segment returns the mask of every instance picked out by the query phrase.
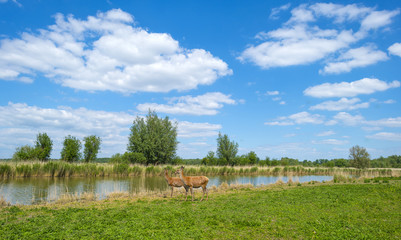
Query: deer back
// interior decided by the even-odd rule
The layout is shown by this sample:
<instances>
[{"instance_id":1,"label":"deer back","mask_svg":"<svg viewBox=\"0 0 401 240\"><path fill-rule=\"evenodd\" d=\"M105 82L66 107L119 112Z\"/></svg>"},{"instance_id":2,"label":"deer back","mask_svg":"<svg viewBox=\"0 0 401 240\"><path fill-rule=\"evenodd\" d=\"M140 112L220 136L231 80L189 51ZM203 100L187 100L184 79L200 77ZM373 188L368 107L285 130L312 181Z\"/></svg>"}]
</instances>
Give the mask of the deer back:
<instances>
[{"instance_id":1,"label":"deer back","mask_svg":"<svg viewBox=\"0 0 401 240\"><path fill-rule=\"evenodd\" d=\"M192 177L188 177L191 182L191 185L196 188L196 187L200 187L205 186L208 184L209 179L207 177L203 176L194 176Z\"/></svg>"},{"instance_id":2,"label":"deer back","mask_svg":"<svg viewBox=\"0 0 401 240\"><path fill-rule=\"evenodd\" d=\"M171 177L169 183L170 186L179 187L185 186L184 185L184 184L180 178L176 177Z\"/></svg>"},{"instance_id":3,"label":"deer back","mask_svg":"<svg viewBox=\"0 0 401 240\"><path fill-rule=\"evenodd\" d=\"M203 186L203 187L206 186L209 180L207 177L203 176L185 176L183 172L183 167L180 168L182 169L178 169L176 173L180 174L180 178L185 185L188 186L197 188Z\"/></svg>"}]
</instances>

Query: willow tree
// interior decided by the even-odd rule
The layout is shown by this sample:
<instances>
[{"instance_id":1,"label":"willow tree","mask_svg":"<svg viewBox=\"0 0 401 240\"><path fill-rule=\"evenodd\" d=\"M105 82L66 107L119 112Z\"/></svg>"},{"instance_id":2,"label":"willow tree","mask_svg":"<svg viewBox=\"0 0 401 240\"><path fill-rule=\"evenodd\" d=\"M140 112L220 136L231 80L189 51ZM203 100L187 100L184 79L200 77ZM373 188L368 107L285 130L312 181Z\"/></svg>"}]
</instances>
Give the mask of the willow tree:
<instances>
[{"instance_id":1,"label":"willow tree","mask_svg":"<svg viewBox=\"0 0 401 240\"><path fill-rule=\"evenodd\" d=\"M130 152L143 154L146 159L146 164L162 164L171 162L175 156L178 143L177 138L177 122L172 123L167 116L163 119L157 116L156 112L149 110L148 114L145 118L137 116L133 123L129 137L129 141L127 149Z\"/></svg>"},{"instance_id":2,"label":"willow tree","mask_svg":"<svg viewBox=\"0 0 401 240\"><path fill-rule=\"evenodd\" d=\"M358 168L368 168L370 165L370 156L366 149L357 145L350 148L350 155L349 155L351 166Z\"/></svg>"}]
</instances>

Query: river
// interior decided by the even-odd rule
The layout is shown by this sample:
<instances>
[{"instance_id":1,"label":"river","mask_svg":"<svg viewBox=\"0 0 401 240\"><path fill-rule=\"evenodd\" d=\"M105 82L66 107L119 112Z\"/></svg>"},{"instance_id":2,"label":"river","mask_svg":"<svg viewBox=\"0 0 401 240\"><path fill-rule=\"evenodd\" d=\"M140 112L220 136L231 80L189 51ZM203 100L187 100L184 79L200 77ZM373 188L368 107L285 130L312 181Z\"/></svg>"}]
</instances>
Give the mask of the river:
<instances>
[{"instance_id":1,"label":"river","mask_svg":"<svg viewBox=\"0 0 401 240\"><path fill-rule=\"evenodd\" d=\"M57 200L62 194L72 194L95 193L98 199L105 199L108 194L115 192L127 192L131 193L150 192L163 192L169 189L164 177L157 176L155 177L142 177L128 177L86 178L47 178L43 177L31 178L22 178L4 179L0 180L0 196L13 205L18 204L27 205L45 201L50 202ZM286 176L213 176L209 178L208 187L217 186L225 182L229 184L251 184L257 187L258 186L272 184L276 182L280 179L286 183L290 179ZM313 175L309 176L293 176L291 181L303 183L303 182L316 181L320 182L333 180L333 176L322 176Z\"/></svg>"}]
</instances>

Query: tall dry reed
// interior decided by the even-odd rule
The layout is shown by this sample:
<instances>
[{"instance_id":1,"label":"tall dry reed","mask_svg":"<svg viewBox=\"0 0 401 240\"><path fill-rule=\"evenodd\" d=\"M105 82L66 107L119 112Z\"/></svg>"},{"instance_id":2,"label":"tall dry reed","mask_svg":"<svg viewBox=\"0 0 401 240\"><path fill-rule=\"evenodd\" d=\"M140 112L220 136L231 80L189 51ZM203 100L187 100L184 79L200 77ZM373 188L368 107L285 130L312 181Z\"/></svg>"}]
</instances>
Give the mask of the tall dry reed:
<instances>
[{"instance_id":1,"label":"tall dry reed","mask_svg":"<svg viewBox=\"0 0 401 240\"><path fill-rule=\"evenodd\" d=\"M149 166L134 164L118 163L114 164L106 163L69 163L61 161L50 161L48 162L14 162L0 163L0 178L27 177L93 177L116 176L161 176L164 168L168 169L172 172L180 166L163 165ZM344 168L330 168L293 166L277 167L243 166L238 166L234 167L228 166L211 166L193 165L185 167L185 172L187 176L200 175L210 176L225 175L255 175L278 176L326 175L334 176L337 175L371 177L401 176L401 169L366 169Z\"/></svg>"}]
</instances>

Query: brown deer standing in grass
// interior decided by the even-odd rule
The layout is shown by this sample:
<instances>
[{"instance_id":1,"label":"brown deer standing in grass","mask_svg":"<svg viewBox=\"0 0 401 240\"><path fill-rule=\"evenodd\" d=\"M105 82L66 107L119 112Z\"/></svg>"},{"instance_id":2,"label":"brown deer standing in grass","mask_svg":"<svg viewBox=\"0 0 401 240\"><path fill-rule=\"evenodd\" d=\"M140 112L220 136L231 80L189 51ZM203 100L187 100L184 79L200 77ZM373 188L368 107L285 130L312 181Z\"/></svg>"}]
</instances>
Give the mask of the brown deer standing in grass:
<instances>
[{"instance_id":1,"label":"brown deer standing in grass","mask_svg":"<svg viewBox=\"0 0 401 240\"><path fill-rule=\"evenodd\" d=\"M192 201L194 201L194 199L193 188L197 188L202 187L203 193L202 197L200 201L202 201L206 192L207 196L207 199L205 200L208 200L208 192L206 187L208 183L209 179L207 177L203 176L185 176L183 172L184 167L182 165L181 168L176 171L177 174L178 172L181 180L184 184L186 186L191 190Z\"/></svg>"},{"instance_id":2,"label":"brown deer standing in grass","mask_svg":"<svg viewBox=\"0 0 401 240\"><path fill-rule=\"evenodd\" d=\"M173 195L173 193L174 187L180 188L178 187L184 187L186 191L186 198L187 196L187 195L189 187L185 185L184 184L179 177L169 177L167 169L164 169L164 175L166 180L168 184L171 188L171 198Z\"/></svg>"}]
</instances>

